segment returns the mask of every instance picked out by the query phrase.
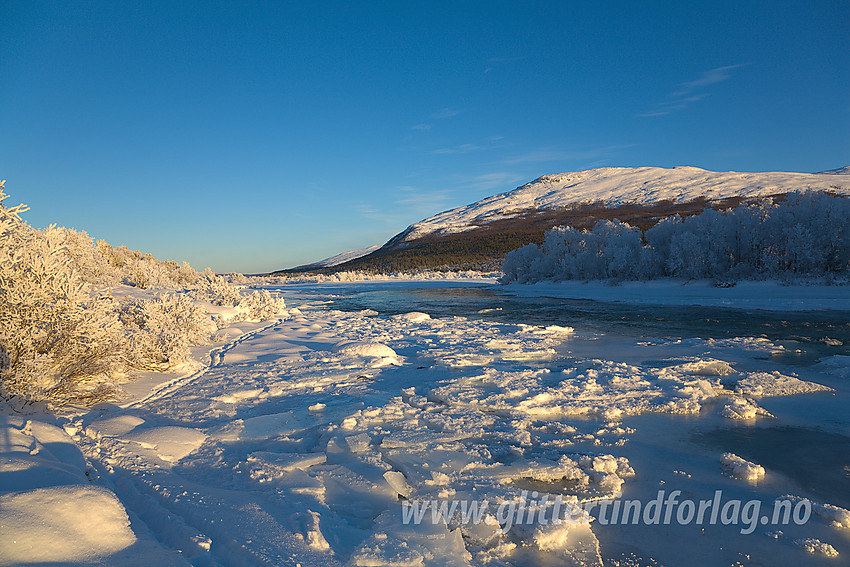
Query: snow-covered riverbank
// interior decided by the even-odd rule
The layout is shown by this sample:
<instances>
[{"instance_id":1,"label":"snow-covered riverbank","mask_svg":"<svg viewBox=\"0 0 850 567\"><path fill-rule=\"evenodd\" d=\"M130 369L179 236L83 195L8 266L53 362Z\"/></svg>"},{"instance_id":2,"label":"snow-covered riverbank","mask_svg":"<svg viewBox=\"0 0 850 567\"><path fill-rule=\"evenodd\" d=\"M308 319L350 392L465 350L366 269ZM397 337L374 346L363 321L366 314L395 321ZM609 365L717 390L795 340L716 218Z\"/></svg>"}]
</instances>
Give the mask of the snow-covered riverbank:
<instances>
[{"instance_id":1,"label":"snow-covered riverbank","mask_svg":"<svg viewBox=\"0 0 850 567\"><path fill-rule=\"evenodd\" d=\"M546 282L531 284L507 284L498 288L498 292L525 297L549 297L650 305L692 305L780 311L833 310L850 310L850 285L789 285L774 281L740 281L729 287L719 287L712 281L653 280L646 282L624 282L615 284L605 281L582 281Z\"/></svg>"},{"instance_id":2,"label":"snow-covered riverbank","mask_svg":"<svg viewBox=\"0 0 850 567\"><path fill-rule=\"evenodd\" d=\"M238 324L210 354L196 353L203 367L190 375L151 375L127 388L132 398L53 421L43 416L5 416L0 481L0 564L46 561L110 565L191 564L358 565L570 565L716 564L749 556L770 565L831 564L830 551L850 556L850 516L816 488L801 486L790 473L724 447L688 441L692 434L737 426L752 428L822 424L842 439L850 434L843 407L848 395L846 357L834 356L816 366L790 366L781 361L788 347L761 338L649 340L577 332L563 325L530 325L412 313L384 317L373 311L332 311L323 300L334 293L301 285L290 288L301 304L276 321ZM552 502L600 503L619 494L648 503L662 487L694 499L711 498L718 489L729 499L811 498L814 514L804 525L756 525L751 533L741 533L742 525L602 525L598 507L561 525L500 516L505 504L529 504L552 511ZM489 502L478 522L427 516L421 524L404 523L406 506L423 502ZM764 465L756 484L737 472Z\"/></svg>"}]
</instances>

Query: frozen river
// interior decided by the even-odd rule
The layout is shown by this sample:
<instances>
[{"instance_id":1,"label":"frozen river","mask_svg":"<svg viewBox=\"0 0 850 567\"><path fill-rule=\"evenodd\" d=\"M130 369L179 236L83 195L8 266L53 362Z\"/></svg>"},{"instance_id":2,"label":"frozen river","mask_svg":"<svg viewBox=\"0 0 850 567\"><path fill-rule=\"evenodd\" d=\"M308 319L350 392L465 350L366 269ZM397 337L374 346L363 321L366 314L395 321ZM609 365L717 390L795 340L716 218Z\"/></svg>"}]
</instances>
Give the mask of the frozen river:
<instances>
[{"instance_id":1,"label":"frozen river","mask_svg":"<svg viewBox=\"0 0 850 567\"><path fill-rule=\"evenodd\" d=\"M831 311L772 312L749 309L661 306L509 295L507 289L482 282L410 281L289 285L269 288L286 297L288 311L275 321L232 324L213 348L198 349L199 368L188 374L151 375L127 384L128 399L64 417L60 428L12 416L4 419L18 459L37 459L48 473L66 465L46 458L81 448L89 464L88 480L73 485L75 501L88 507L130 516L124 544L113 538L96 541L103 565L461 565L538 566L838 565L850 556L850 420L847 409L850 380L848 312ZM49 510L48 499L71 490L62 486L35 489L41 503L11 499L4 506ZM80 541L68 534L62 558ZM35 477L18 475L19 491Z\"/></svg>"}]
</instances>

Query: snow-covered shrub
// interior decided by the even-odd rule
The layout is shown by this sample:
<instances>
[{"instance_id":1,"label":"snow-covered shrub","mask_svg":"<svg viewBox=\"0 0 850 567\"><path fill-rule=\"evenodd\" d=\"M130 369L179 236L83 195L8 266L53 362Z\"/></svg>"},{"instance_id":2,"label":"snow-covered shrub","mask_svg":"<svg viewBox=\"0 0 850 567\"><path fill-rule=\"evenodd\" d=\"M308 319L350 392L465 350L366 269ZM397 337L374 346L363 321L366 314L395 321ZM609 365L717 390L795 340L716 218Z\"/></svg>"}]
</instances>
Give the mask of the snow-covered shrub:
<instances>
[{"instance_id":1,"label":"snow-covered shrub","mask_svg":"<svg viewBox=\"0 0 850 567\"><path fill-rule=\"evenodd\" d=\"M110 246L103 241L95 241L84 231L78 231L71 229L61 228L63 236L63 243L70 258L71 267L86 281L95 285L110 286L120 283L121 279L121 266L114 265L104 253L105 247Z\"/></svg>"},{"instance_id":2,"label":"snow-covered shrub","mask_svg":"<svg viewBox=\"0 0 850 567\"><path fill-rule=\"evenodd\" d=\"M129 249L125 246L113 247L102 240L95 241L84 231L61 228L63 244L70 259L70 267L78 272L86 282L101 286L129 285L143 289L151 287L193 286L200 275L186 262L179 264L171 260L160 261L151 255Z\"/></svg>"},{"instance_id":3,"label":"snow-covered shrub","mask_svg":"<svg viewBox=\"0 0 850 567\"><path fill-rule=\"evenodd\" d=\"M285 312L285 302L283 298L272 294L267 290L258 290L243 295L237 306L243 312L245 317L250 320L259 321L273 318L282 314Z\"/></svg>"},{"instance_id":4,"label":"snow-covered shrub","mask_svg":"<svg viewBox=\"0 0 850 567\"><path fill-rule=\"evenodd\" d=\"M159 260L148 254L94 240L84 232L52 226L43 230L32 229L18 215L27 209L23 205L7 208L1 203L7 196L0 181L0 397L26 402L45 401L52 405L87 404L109 399L118 392L111 379L133 368L163 370L187 363L191 346L208 342L225 319L207 312L200 301L208 301L225 307L239 319L263 320L284 313L284 301L264 290L243 295L239 288L208 269L202 276L186 263ZM139 287L193 287L190 293L163 294L147 299L116 300L107 292L98 294L98 288L123 284Z\"/></svg>"},{"instance_id":5,"label":"snow-covered shrub","mask_svg":"<svg viewBox=\"0 0 850 567\"><path fill-rule=\"evenodd\" d=\"M3 346L3 362L0 366L0 395L8 400L14 398L24 402L47 401L54 405L97 402L108 398L115 393L108 379L111 372L125 363L120 354L124 336L110 297L91 297L80 274L72 269L72 258L68 251L64 230L51 227L40 232L26 224L18 215L27 209L22 205L7 208L1 204L7 196L0 181L0 342Z\"/></svg>"},{"instance_id":6,"label":"snow-covered shrub","mask_svg":"<svg viewBox=\"0 0 850 567\"><path fill-rule=\"evenodd\" d=\"M207 300L218 306L234 306L238 305L242 297L238 287L230 284L227 279L214 273L210 268L206 268L196 282L193 294L197 299Z\"/></svg>"},{"instance_id":7,"label":"snow-covered shrub","mask_svg":"<svg viewBox=\"0 0 850 567\"><path fill-rule=\"evenodd\" d=\"M231 284L247 285L249 283L249 279L244 274L236 272L232 272L234 273L229 273L224 276Z\"/></svg>"},{"instance_id":8,"label":"snow-covered shrub","mask_svg":"<svg viewBox=\"0 0 850 567\"><path fill-rule=\"evenodd\" d=\"M222 276L214 273L208 267L198 278L195 288L190 292L195 299L211 302L214 306L233 307L239 314L235 316L236 320L250 320L259 321L275 317L285 312L285 303L283 299L265 290L260 291L256 290L245 293L241 291L247 286L234 284L229 281L233 274Z\"/></svg>"},{"instance_id":9,"label":"snow-covered shrub","mask_svg":"<svg viewBox=\"0 0 850 567\"><path fill-rule=\"evenodd\" d=\"M672 277L691 279L737 279L811 277L832 277L850 273L850 199L820 192L795 194L779 204L763 203L741 206L729 211L707 210L700 214L683 219L677 216L662 220L642 235L638 229L620 222L600 221L590 230L579 230L569 227L557 227L547 232L542 246L528 245L505 255L502 282L531 282L544 280L599 279L627 280Z\"/></svg>"},{"instance_id":10,"label":"snow-covered shrub","mask_svg":"<svg viewBox=\"0 0 850 567\"><path fill-rule=\"evenodd\" d=\"M154 299L129 299L121 306L120 319L129 334L128 358L133 366L153 370L162 370L182 365L189 360L189 347L208 342L217 330L217 325L206 311L185 294L157 295Z\"/></svg>"}]
</instances>

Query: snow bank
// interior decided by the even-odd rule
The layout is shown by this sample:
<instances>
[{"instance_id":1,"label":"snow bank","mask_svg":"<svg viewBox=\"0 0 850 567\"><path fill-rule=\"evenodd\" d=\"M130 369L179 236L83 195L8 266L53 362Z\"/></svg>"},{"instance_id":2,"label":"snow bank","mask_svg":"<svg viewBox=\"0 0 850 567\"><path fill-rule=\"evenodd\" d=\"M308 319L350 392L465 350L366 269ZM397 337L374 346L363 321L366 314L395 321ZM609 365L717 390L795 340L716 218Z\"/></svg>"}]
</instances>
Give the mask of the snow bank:
<instances>
[{"instance_id":1,"label":"snow bank","mask_svg":"<svg viewBox=\"0 0 850 567\"><path fill-rule=\"evenodd\" d=\"M115 495L103 488L78 484L35 489L25 492L0 494L0 549L4 549L0 557L0 565L18 565L26 563L53 562L97 562L132 545L136 541L126 512Z\"/></svg>"},{"instance_id":2,"label":"snow bank","mask_svg":"<svg viewBox=\"0 0 850 567\"><path fill-rule=\"evenodd\" d=\"M833 285L789 285L776 281L740 281L733 287L717 287L713 281L705 280L689 281L672 279L641 282L622 282L614 284L603 281L582 282L578 281L544 282L524 285L513 283L498 287L498 292L521 297L549 297L647 305L692 305L746 309L760 309L780 311L837 310L850 311L850 292L847 286Z\"/></svg>"},{"instance_id":3,"label":"snow bank","mask_svg":"<svg viewBox=\"0 0 850 567\"><path fill-rule=\"evenodd\" d=\"M127 565L176 564L178 559L150 540L140 541L132 529L127 511L113 492L101 486L92 485L88 477L85 458L67 432L45 417L0 416L0 551L0 565L17 565L35 563L81 563L95 565L123 564ZM124 430L120 423L114 421L112 431Z\"/></svg>"},{"instance_id":4,"label":"snow bank","mask_svg":"<svg viewBox=\"0 0 850 567\"><path fill-rule=\"evenodd\" d=\"M397 272L376 274L371 272L353 271L346 271L329 274L283 274L256 278L258 282L272 285L317 283L321 284L347 282L388 281L450 281L455 280L488 283L494 283L502 276L502 272L454 271L426 271L415 272Z\"/></svg>"}]
</instances>

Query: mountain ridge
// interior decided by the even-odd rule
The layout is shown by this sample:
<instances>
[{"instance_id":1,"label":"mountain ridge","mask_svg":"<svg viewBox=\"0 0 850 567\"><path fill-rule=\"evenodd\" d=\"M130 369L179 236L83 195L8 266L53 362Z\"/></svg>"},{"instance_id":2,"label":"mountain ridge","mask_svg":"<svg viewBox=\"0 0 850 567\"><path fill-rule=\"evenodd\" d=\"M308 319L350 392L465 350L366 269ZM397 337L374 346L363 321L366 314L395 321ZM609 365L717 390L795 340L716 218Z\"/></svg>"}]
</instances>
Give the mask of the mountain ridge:
<instances>
[{"instance_id":1,"label":"mountain ridge","mask_svg":"<svg viewBox=\"0 0 850 567\"><path fill-rule=\"evenodd\" d=\"M591 228L597 221L617 219L646 230L663 218L673 215L687 216L700 213L707 208L725 210L746 202L761 200L782 200L789 193L808 190L828 191L850 197L850 166L817 173L771 172L714 172L691 166L678 166L673 168L643 167L635 168L611 167L545 175L512 190L490 196L470 204L441 212L412 224L371 253L321 270L363 270L377 272L429 269L498 269L504 253L529 243L541 243L545 232L558 225L568 225L577 228ZM280 272L306 271L309 266Z\"/></svg>"},{"instance_id":2,"label":"mountain ridge","mask_svg":"<svg viewBox=\"0 0 850 567\"><path fill-rule=\"evenodd\" d=\"M678 166L673 168L644 167L634 168L610 167L555 174L544 175L513 190L491 196L471 204L441 212L411 225L403 232L405 241L414 240L433 232L459 232L470 229L478 222L487 222L513 214L521 214L527 211L561 208L583 204L603 203L610 208L628 204L647 205L660 201L685 202L703 197L710 200L738 197L750 198L802 190L842 190L836 183L842 181L841 176L850 174L850 166L814 174L787 172L714 172L691 166ZM850 176L844 190L850 194Z\"/></svg>"}]
</instances>

